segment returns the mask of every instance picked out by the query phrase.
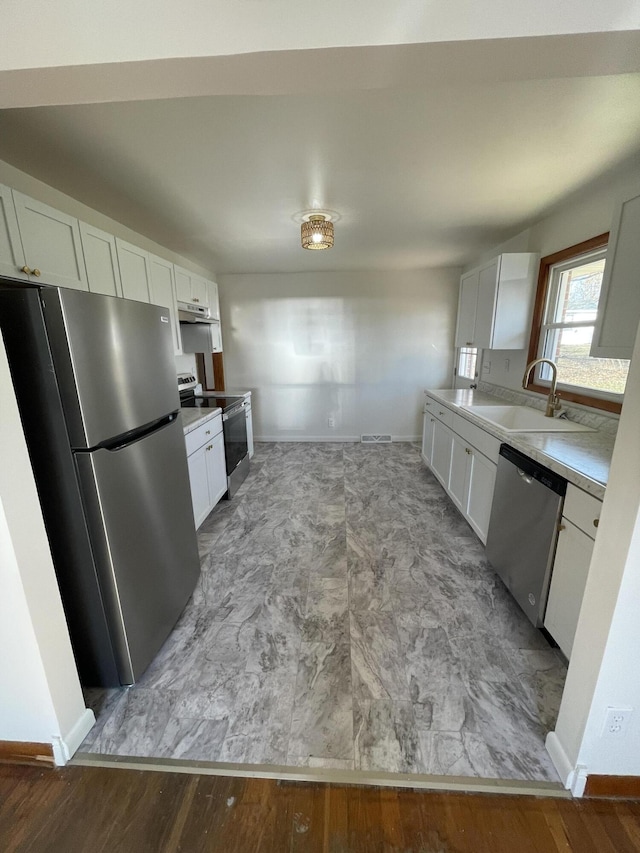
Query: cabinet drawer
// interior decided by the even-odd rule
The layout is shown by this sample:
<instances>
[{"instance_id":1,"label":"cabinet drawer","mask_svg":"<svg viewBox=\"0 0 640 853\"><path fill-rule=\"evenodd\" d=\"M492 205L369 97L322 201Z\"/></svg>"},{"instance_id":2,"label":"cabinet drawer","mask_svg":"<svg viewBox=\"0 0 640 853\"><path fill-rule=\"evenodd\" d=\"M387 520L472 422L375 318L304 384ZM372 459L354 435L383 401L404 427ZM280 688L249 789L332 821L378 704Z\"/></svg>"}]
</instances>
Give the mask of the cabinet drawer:
<instances>
[{"instance_id":1,"label":"cabinet drawer","mask_svg":"<svg viewBox=\"0 0 640 853\"><path fill-rule=\"evenodd\" d=\"M568 484L563 511L563 516L571 521L591 538L595 539L602 506L602 502L596 498L571 484Z\"/></svg>"},{"instance_id":2,"label":"cabinet drawer","mask_svg":"<svg viewBox=\"0 0 640 853\"><path fill-rule=\"evenodd\" d=\"M453 417L453 423L452 428L458 435L488 458L488 459L497 464L499 454L500 440L491 435L480 427L467 420L456 412Z\"/></svg>"},{"instance_id":3,"label":"cabinet drawer","mask_svg":"<svg viewBox=\"0 0 640 853\"><path fill-rule=\"evenodd\" d=\"M435 400L431 400L427 397L427 402L432 402L432 405L429 406L427 410L436 418L448 427L452 428L453 419L454 415L453 411L449 409L441 403Z\"/></svg>"},{"instance_id":4,"label":"cabinet drawer","mask_svg":"<svg viewBox=\"0 0 640 853\"><path fill-rule=\"evenodd\" d=\"M189 456L204 444L211 441L214 437L222 431L222 419L220 414L202 424L195 429L185 435L185 440L187 456Z\"/></svg>"}]
</instances>

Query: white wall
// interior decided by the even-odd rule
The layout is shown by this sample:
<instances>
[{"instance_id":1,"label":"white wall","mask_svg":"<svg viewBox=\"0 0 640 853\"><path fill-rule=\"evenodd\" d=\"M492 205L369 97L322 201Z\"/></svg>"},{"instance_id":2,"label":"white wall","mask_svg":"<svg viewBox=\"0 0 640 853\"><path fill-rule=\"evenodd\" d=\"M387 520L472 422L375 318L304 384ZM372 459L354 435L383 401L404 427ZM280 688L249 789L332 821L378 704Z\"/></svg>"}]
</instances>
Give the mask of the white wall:
<instances>
[{"instance_id":1,"label":"white wall","mask_svg":"<svg viewBox=\"0 0 640 853\"><path fill-rule=\"evenodd\" d=\"M93 713L85 709L33 477L3 343L0 336L0 517L0 678L0 740L48 743L53 745L57 763L64 763L93 723Z\"/></svg>"},{"instance_id":2,"label":"white wall","mask_svg":"<svg viewBox=\"0 0 640 853\"><path fill-rule=\"evenodd\" d=\"M490 259L500 253L510 251L524 251L537 252L543 257L596 236L609 230L616 201L629 185L640 178L640 158L636 158L631 164L577 193L528 229L517 234L508 241L486 252L467 268ZM483 350L481 379L490 383L519 390L527 360L527 350L513 351ZM485 370L490 361L490 371Z\"/></svg>"},{"instance_id":3,"label":"white wall","mask_svg":"<svg viewBox=\"0 0 640 853\"><path fill-rule=\"evenodd\" d=\"M458 291L459 269L443 269L406 272L344 273L309 273L270 275L230 275L219 277L225 356L225 370L227 387L252 389L255 438L275 440L358 440L362 433L390 433L397 439L416 439L421 431L422 389L449 386L452 364L452 347ZM328 427L328 418L335 418L335 428Z\"/></svg>"},{"instance_id":4,"label":"white wall","mask_svg":"<svg viewBox=\"0 0 640 853\"><path fill-rule=\"evenodd\" d=\"M550 735L550 751L565 770L567 782L580 794L586 774L640 775L640 679L637 674L640 657L640 622L638 618L638 603L640 599L640 444L638 440L640 419L640 336L639 332L631 365L603 508L575 639L572 657L555 732ZM627 732L614 738L604 737L602 732L606 710L610 707L635 709Z\"/></svg>"}]
</instances>

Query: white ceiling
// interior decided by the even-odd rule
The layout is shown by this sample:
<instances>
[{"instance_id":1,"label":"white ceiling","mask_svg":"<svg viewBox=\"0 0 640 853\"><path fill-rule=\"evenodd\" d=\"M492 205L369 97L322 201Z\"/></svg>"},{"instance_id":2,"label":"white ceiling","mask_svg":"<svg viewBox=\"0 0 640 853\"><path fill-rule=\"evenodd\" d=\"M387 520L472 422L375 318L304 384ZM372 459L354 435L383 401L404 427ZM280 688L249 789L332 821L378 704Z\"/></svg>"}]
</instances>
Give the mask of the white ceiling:
<instances>
[{"instance_id":1,"label":"white ceiling","mask_svg":"<svg viewBox=\"0 0 640 853\"><path fill-rule=\"evenodd\" d=\"M220 96L7 110L0 114L0 157L167 247L219 273L408 268L459 265L540 217L549 207L640 151L640 73L611 76L446 84L307 95ZM304 252L293 214L314 204L339 211L334 250L326 252Z\"/></svg>"}]
</instances>

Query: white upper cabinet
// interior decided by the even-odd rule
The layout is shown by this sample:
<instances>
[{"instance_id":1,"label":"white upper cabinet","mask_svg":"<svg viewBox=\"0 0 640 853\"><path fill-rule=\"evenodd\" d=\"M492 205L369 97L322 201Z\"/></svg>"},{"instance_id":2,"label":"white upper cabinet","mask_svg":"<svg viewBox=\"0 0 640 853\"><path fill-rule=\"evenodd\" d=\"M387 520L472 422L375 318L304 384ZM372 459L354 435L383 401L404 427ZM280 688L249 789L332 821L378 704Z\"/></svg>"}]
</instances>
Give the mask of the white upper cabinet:
<instances>
[{"instance_id":1,"label":"white upper cabinet","mask_svg":"<svg viewBox=\"0 0 640 853\"><path fill-rule=\"evenodd\" d=\"M207 296L209 311L209 316L214 319L220 320L220 315L218 291L217 283L210 281L206 281L207 289Z\"/></svg>"},{"instance_id":2,"label":"white upper cabinet","mask_svg":"<svg viewBox=\"0 0 640 853\"><path fill-rule=\"evenodd\" d=\"M479 270L477 269L462 275L460 282L460 290L458 312L458 318L455 342L455 347L473 346L474 342L478 292Z\"/></svg>"},{"instance_id":3,"label":"white upper cabinet","mask_svg":"<svg viewBox=\"0 0 640 853\"><path fill-rule=\"evenodd\" d=\"M79 225L87 274L89 290L92 292L106 295L122 297L122 288L115 240L114 236L81 221Z\"/></svg>"},{"instance_id":4,"label":"white upper cabinet","mask_svg":"<svg viewBox=\"0 0 640 853\"><path fill-rule=\"evenodd\" d=\"M9 187L0 185L0 274L28 280L28 275L21 270L25 265L25 259L19 232L12 192Z\"/></svg>"},{"instance_id":5,"label":"white upper cabinet","mask_svg":"<svg viewBox=\"0 0 640 853\"><path fill-rule=\"evenodd\" d=\"M219 320L220 316L217 284L198 275L176 265L174 268L175 278L176 298L178 302L189 303L202 307L207 307L211 318Z\"/></svg>"},{"instance_id":6,"label":"white upper cabinet","mask_svg":"<svg viewBox=\"0 0 640 853\"><path fill-rule=\"evenodd\" d=\"M175 266L176 297L178 302L191 303L200 306L208 307L208 294L207 281L201 277L179 266Z\"/></svg>"},{"instance_id":7,"label":"white upper cabinet","mask_svg":"<svg viewBox=\"0 0 640 853\"><path fill-rule=\"evenodd\" d=\"M191 302L208 307L209 303L209 297L208 282L200 276L193 275L191 279L191 287L192 297Z\"/></svg>"},{"instance_id":8,"label":"white upper cabinet","mask_svg":"<svg viewBox=\"0 0 640 853\"><path fill-rule=\"evenodd\" d=\"M531 253L507 253L500 256L462 276L460 286L460 295L455 343L456 347L469 346L485 349L524 349L528 342L531 310L538 264L538 255Z\"/></svg>"},{"instance_id":9,"label":"white upper cabinet","mask_svg":"<svg viewBox=\"0 0 640 853\"><path fill-rule=\"evenodd\" d=\"M78 220L13 190L15 208L24 255L25 265L28 269L30 279L57 286L88 290L87 277L83 254Z\"/></svg>"},{"instance_id":10,"label":"white upper cabinet","mask_svg":"<svg viewBox=\"0 0 640 853\"><path fill-rule=\"evenodd\" d=\"M125 298L143 302L150 302L150 273L149 254L145 251L116 237L116 244L123 294Z\"/></svg>"},{"instance_id":11,"label":"white upper cabinet","mask_svg":"<svg viewBox=\"0 0 640 853\"><path fill-rule=\"evenodd\" d=\"M182 345L176 305L173 264L157 256L149 254L151 303L167 308L171 324L174 344L174 355L182 354Z\"/></svg>"},{"instance_id":12,"label":"white upper cabinet","mask_svg":"<svg viewBox=\"0 0 640 853\"><path fill-rule=\"evenodd\" d=\"M630 359L640 319L640 189L637 185L616 207L612 222L595 328L590 354L595 357Z\"/></svg>"}]
</instances>

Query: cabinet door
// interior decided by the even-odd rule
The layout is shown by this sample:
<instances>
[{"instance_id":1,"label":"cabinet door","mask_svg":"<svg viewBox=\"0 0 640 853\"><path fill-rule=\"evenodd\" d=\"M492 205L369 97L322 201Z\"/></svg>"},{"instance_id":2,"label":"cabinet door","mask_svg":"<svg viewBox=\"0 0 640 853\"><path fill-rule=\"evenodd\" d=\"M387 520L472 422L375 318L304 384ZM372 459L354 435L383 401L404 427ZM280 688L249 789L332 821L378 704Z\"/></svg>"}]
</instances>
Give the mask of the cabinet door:
<instances>
[{"instance_id":1,"label":"cabinet door","mask_svg":"<svg viewBox=\"0 0 640 853\"><path fill-rule=\"evenodd\" d=\"M640 190L637 186L633 192L617 206L613 219L598 309L597 318L590 355L600 357L630 359L640 319L640 246L639 242L640 228Z\"/></svg>"},{"instance_id":2,"label":"cabinet door","mask_svg":"<svg viewBox=\"0 0 640 853\"><path fill-rule=\"evenodd\" d=\"M493 348L493 333L498 284L499 261L496 259L480 268L478 275L478 290L476 314L474 343L478 348L489 349Z\"/></svg>"},{"instance_id":3,"label":"cabinet door","mask_svg":"<svg viewBox=\"0 0 640 853\"><path fill-rule=\"evenodd\" d=\"M433 449L431 466L434 473L447 490L450 475L453 432L436 418L434 424Z\"/></svg>"},{"instance_id":4,"label":"cabinet door","mask_svg":"<svg viewBox=\"0 0 640 853\"><path fill-rule=\"evenodd\" d=\"M149 257L147 252L116 237L117 252L121 277L123 294L125 298L148 303L150 299L150 292Z\"/></svg>"},{"instance_id":5,"label":"cabinet door","mask_svg":"<svg viewBox=\"0 0 640 853\"><path fill-rule=\"evenodd\" d=\"M87 274L89 291L96 293L113 296L122 297L122 289L117 254L115 236L80 221L79 226Z\"/></svg>"},{"instance_id":6,"label":"cabinet door","mask_svg":"<svg viewBox=\"0 0 640 853\"><path fill-rule=\"evenodd\" d=\"M190 303L192 299L191 282L192 284L192 274L188 271L174 264L174 271L176 291L176 298L178 302Z\"/></svg>"},{"instance_id":7,"label":"cabinet door","mask_svg":"<svg viewBox=\"0 0 640 853\"><path fill-rule=\"evenodd\" d=\"M38 270L37 280L57 286L88 290L87 277L83 254L78 220L13 190L16 214L26 263L32 270Z\"/></svg>"},{"instance_id":8,"label":"cabinet door","mask_svg":"<svg viewBox=\"0 0 640 853\"><path fill-rule=\"evenodd\" d=\"M248 450L250 458L252 458L254 454L254 441L253 437L252 414L252 409L251 405L245 405L245 412L246 422L247 438Z\"/></svg>"},{"instance_id":9,"label":"cabinet door","mask_svg":"<svg viewBox=\"0 0 640 853\"><path fill-rule=\"evenodd\" d=\"M167 309L172 329L175 355L182 354L180 328L177 316L177 308L175 298L174 275L173 264L157 256L149 254L150 287L150 301L155 304Z\"/></svg>"},{"instance_id":10,"label":"cabinet door","mask_svg":"<svg viewBox=\"0 0 640 853\"><path fill-rule=\"evenodd\" d=\"M0 185L0 275L10 276L15 278L28 279L28 275L21 271L25 263L25 259L21 241L12 193L10 188Z\"/></svg>"},{"instance_id":11,"label":"cabinet door","mask_svg":"<svg viewBox=\"0 0 640 853\"><path fill-rule=\"evenodd\" d=\"M469 447L461 437L453 432L451 446L451 462L448 489L450 497L454 503L464 514L466 511L466 505L465 490L467 483L467 469L470 451Z\"/></svg>"},{"instance_id":12,"label":"cabinet door","mask_svg":"<svg viewBox=\"0 0 640 853\"><path fill-rule=\"evenodd\" d=\"M563 518L564 529L560 531L544 620L544 626L556 641L567 658L570 658L592 554L594 542L568 520Z\"/></svg>"},{"instance_id":13,"label":"cabinet door","mask_svg":"<svg viewBox=\"0 0 640 853\"><path fill-rule=\"evenodd\" d=\"M188 467L195 527L199 528L209 513L211 507L207 463L207 445L204 445L188 457Z\"/></svg>"},{"instance_id":14,"label":"cabinet door","mask_svg":"<svg viewBox=\"0 0 640 853\"><path fill-rule=\"evenodd\" d=\"M423 418L422 456L427 465L431 466L432 462L433 448L434 426L435 420L430 411L425 411Z\"/></svg>"},{"instance_id":15,"label":"cabinet door","mask_svg":"<svg viewBox=\"0 0 640 853\"><path fill-rule=\"evenodd\" d=\"M209 488L210 508L214 507L227 491L227 480L224 447L223 433L218 433L213 440L211 444L207 445L206 456L207 475Z\"/></svg>"},{"instance_id":16,"label":"cabinet door","mask_svg":"<svg viewBox=\"0 0 640 853\"><path fill-rule=\"evenodd\" d=\"M460 283L460 288L457 325L455 340L455 346L458 347L475 345L475 331L476 313L478 294L479 270L474 270L462 276Z\"/></svg>"},{"instance_id":17,"label":"cabinet door","mask_svg":"<svg viewBox=\"0 0 640 853\"><path fill-rule=\"evenodd\" d=\"M476 450L471 447L468 457L467 482L465 489L465 499L466 503L464 513L469 523L482 542L486 544L490 516L496 477L497 465Z\"/></svg>"},{"instance_id":18,"label":"cabinet door","mask_svg":"<svg viewBox=\"0 0 640 853\"><path fill-rule=\"evenodd\" d=\"M204 279L194 274L191 279L191 301L196 304L204 306L208 306L209 300L208 282Z\"/></svg>"},{"instance_id":19,"label":"cabinet door","mask_svg":"<svg viewBox=\"0 0 640 853\"><path fill-rule=\"evenodd\" d=\"M214 319L220 320L218 287L216 283L208 280L207 285L207 297L210 317Z\"/></svg>"}]
</instances>

